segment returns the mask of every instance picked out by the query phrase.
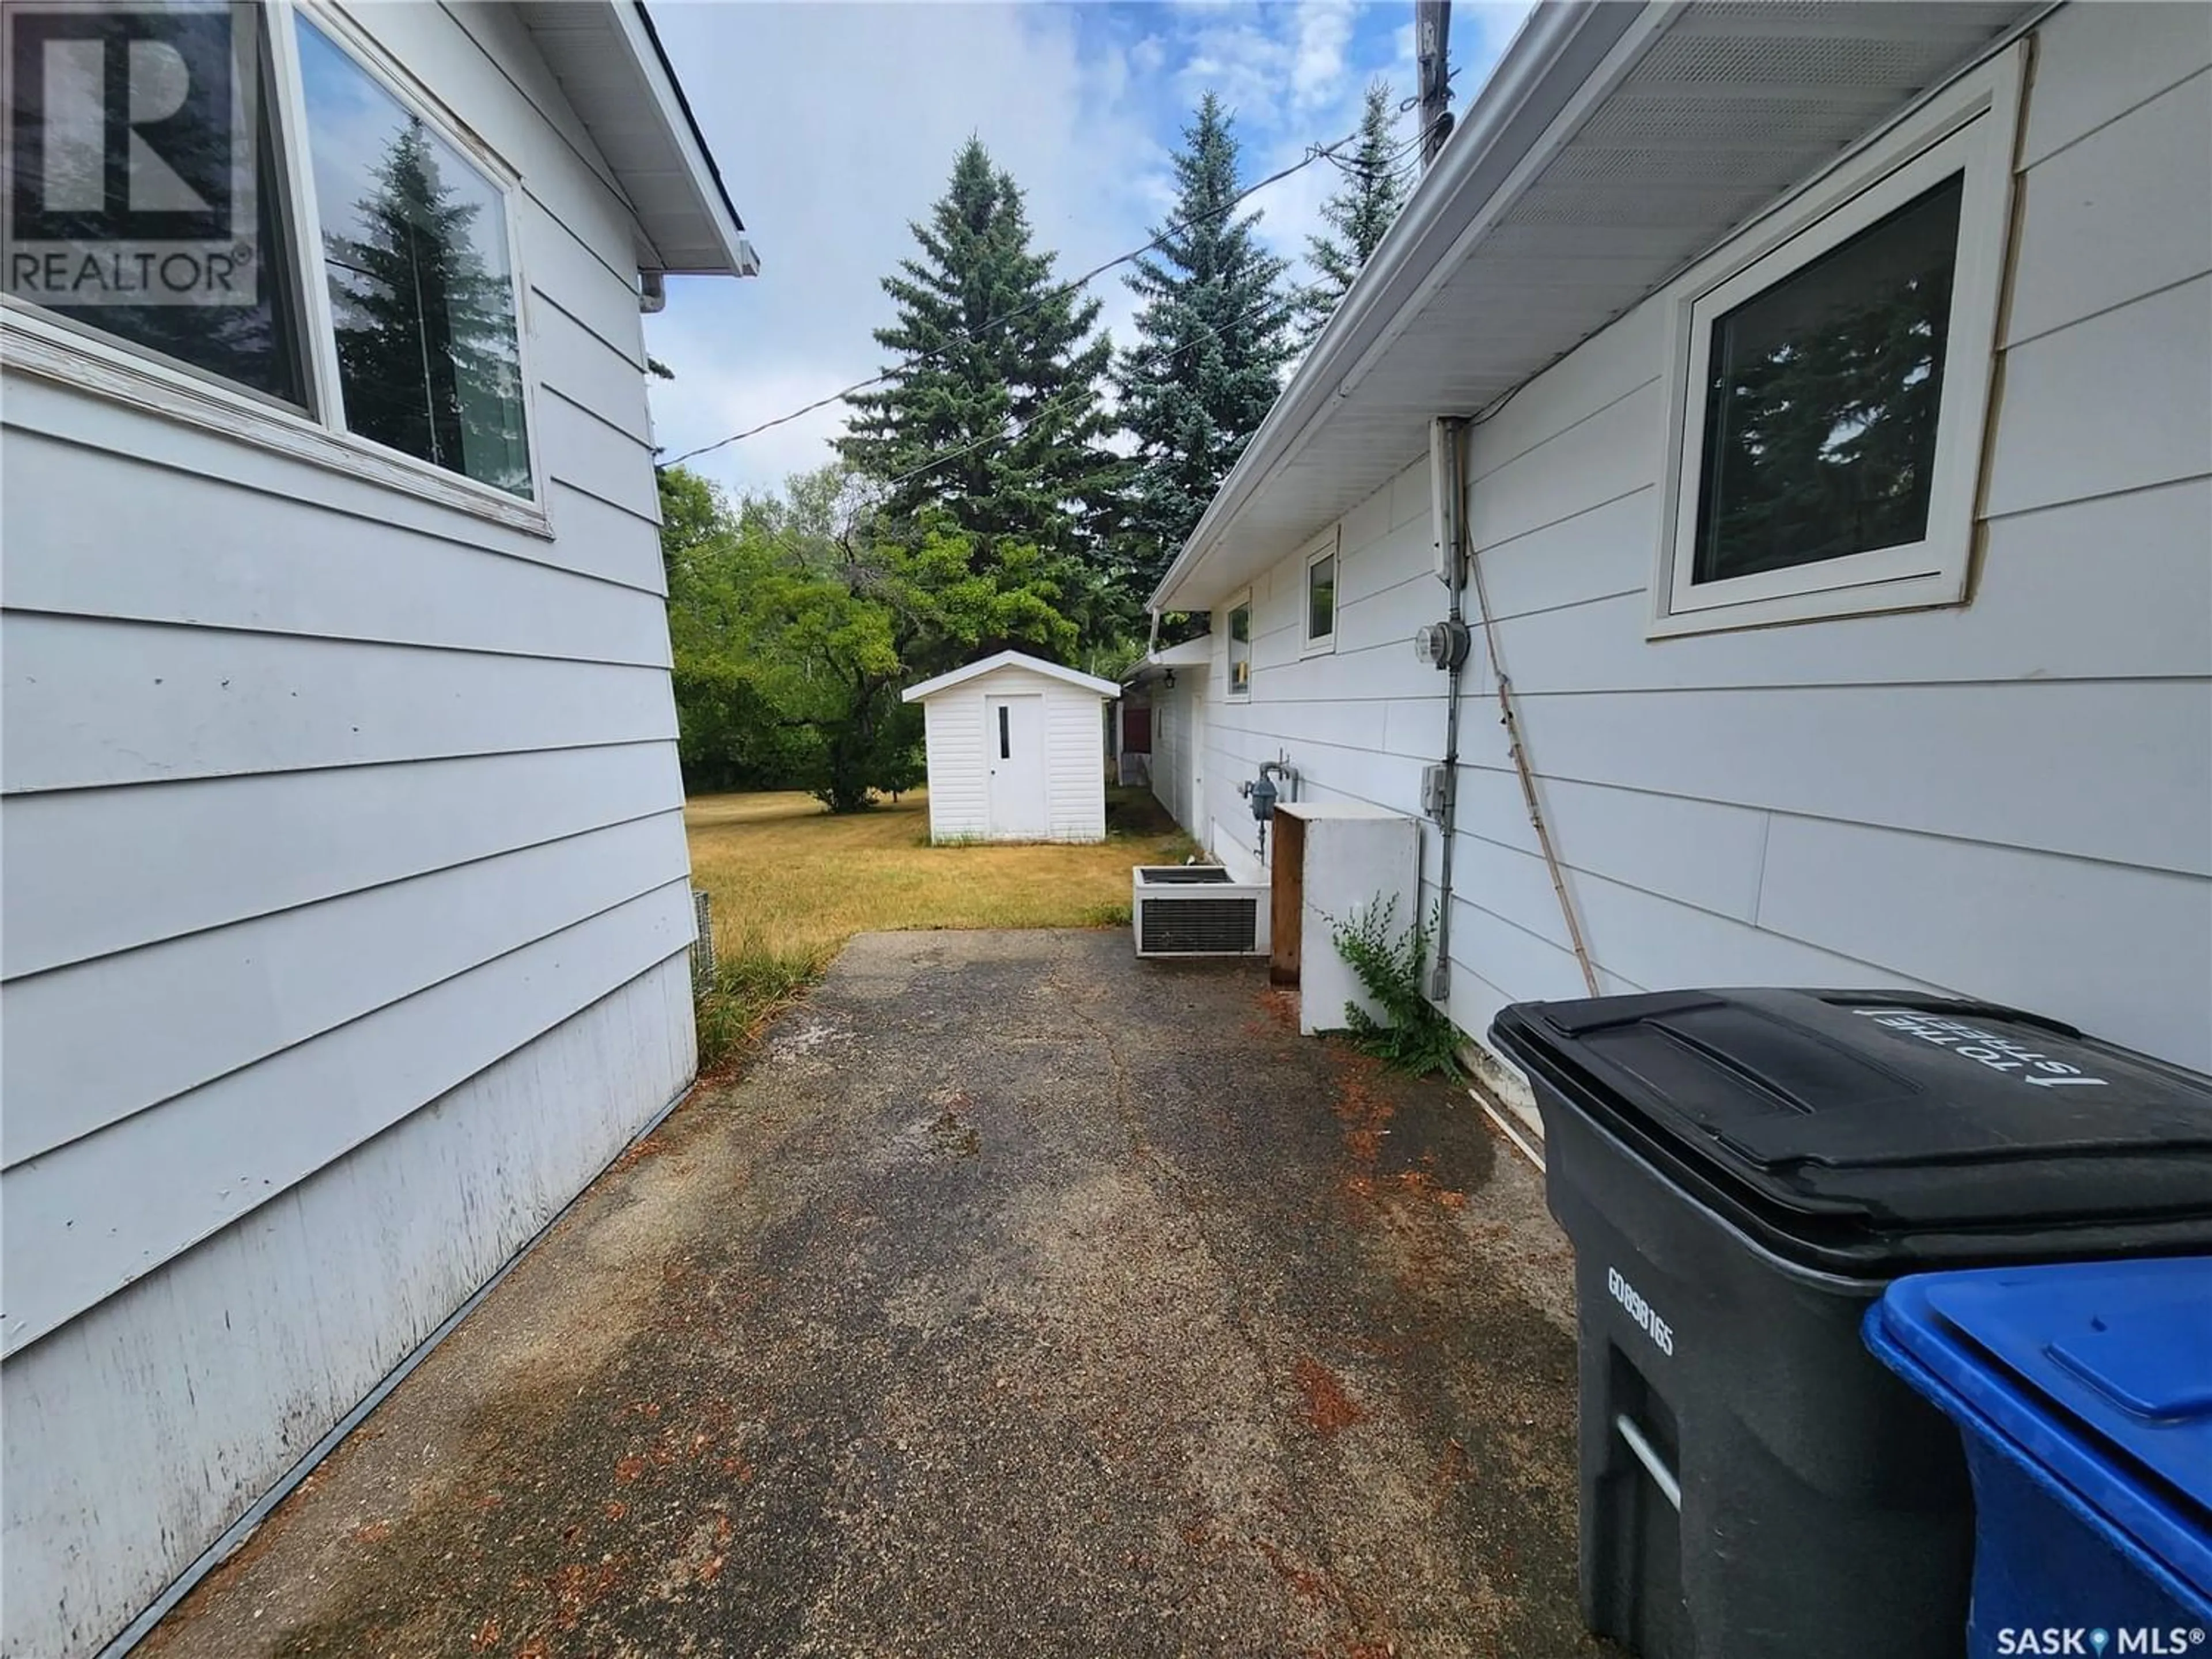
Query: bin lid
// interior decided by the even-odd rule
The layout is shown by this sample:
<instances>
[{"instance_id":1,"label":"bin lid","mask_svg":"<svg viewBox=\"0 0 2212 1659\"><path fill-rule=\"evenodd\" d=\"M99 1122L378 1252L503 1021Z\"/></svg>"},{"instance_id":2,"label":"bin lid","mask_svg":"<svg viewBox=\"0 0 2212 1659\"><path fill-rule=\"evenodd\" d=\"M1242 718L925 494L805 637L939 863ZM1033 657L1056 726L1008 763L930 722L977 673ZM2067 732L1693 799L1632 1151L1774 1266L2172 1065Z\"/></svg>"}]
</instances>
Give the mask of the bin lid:
<instances>
[{"instance_id":1,"label":"bin lid","mask_svg":"<svg viewBox=\"0 0 2212 1659\"><path fill-rule=\"evenodd\" d=\"M2199 1593L2212 1598L2212 1256L1941 1273L1904 1279L1887 1291L1878 1316L1883 1333L1972 1411L1964 1426L2002 1437Z\"/></svg>"},{"instance_id":2,"label":"bin lid","mask_svg":"<svg viewBox=\"0 0 2212 1659\"><path fill-rule=\"evenodd\" d=\"M1689 1190L1782 1255L1837 1272L1884 1278L1926 1267L2212 1247L2212 1080L2029 1013L1923 994L1754 988L1696 991L1512 1006L1498 1016L1492 1035L1532 1073Z\"/></svg>"}]
</instances>

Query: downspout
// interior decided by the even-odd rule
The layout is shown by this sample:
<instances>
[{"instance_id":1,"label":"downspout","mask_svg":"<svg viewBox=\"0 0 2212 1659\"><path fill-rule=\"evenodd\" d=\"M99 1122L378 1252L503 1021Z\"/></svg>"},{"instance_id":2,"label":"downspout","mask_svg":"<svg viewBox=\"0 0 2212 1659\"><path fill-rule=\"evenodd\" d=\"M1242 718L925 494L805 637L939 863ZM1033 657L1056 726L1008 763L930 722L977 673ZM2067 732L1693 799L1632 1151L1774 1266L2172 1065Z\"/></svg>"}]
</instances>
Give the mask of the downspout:
<instances>
[{"instance_id":1,"label":"downspout","mask_svg":"<svg viewBox=\"0 0 2212 1659\"><path fill-rule=\"evenodd\" d=\"M1461 416L1438 419L1431 459L1440 474L1432 485L1437 505L1439 568L1449 589L1448 629L1453 637L1465 636L1464 598L1468 563L1465 527L1464 457L1468 422ZM1431 1000L1441 1005L1448 1000L1450 981L1450 940L1461 706L1463 677L1471 652L1459 647L1449 659L1441 794L1435 815L1441 837L1435 956L1427 991Z\"/></svg>"}]
</instances>

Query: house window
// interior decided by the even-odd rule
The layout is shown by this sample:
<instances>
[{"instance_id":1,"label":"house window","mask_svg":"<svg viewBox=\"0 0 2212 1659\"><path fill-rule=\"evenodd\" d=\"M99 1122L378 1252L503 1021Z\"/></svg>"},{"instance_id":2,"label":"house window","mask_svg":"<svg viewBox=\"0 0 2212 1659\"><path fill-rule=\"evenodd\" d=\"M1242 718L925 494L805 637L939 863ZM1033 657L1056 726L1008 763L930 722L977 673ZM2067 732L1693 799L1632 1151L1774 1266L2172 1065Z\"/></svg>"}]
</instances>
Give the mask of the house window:
<instances>
[{"instance_id":1,"label":"house window","mask_svg":"<svg viewBox=\"0 0 2212 1659\"><path fill-rule=\"evenodd\" d=\"M1677 291L1671 507L1655 591L1654 635L1703 631L1960 602L1965 592L2009 189L2009 150L2016 105L2017 60L2007 60L1954 88L1905 129L1692 273Z\"/></svg>"},{"instance_id":2,"label":"house window","mask_svg":"<svg viewBox=\"0 0 2212 1659\"><path fill-rule=\"evenodd\" d=\"M531 472L524 428L514 289L503 191L311 23L298 24L301 76L344 422L349 431L516 495L531 495Z\"/></svg>"},{"instance_id":3,"label":"house window","mask_svg":"<svg viewBox=\"0 0 2212 1659\"><path fill-rule=\"evenodd\" d=\"M438 122L431 101L341 15L319 8L159 0L10 0L0 11L5 47L4 318L10 360L236 438L545 535L531 460L509 173L471 139Z\"/></svg>"},{"instance_id":4,"label":"house window","mask_svg":"<svg viewBox=\"0 0 2212 1659\"><path fill-rule=\"evenodd\" d=\"M1692 581L1702 585L1923 541L1927 528L1963 178L1957 174L1712 322Z\"/></svg>"},{"instance_id":5,"label":"house window","mask_svg":"<svg viewBox=\"0 0 2212 1659\"><path fill-rule=\"evenodd\" d=\"M282 217L268 40L256 4L168 10L141 6L10 7L6 18L9 118L8 292L57 316L253 392L303 410L308 403L298 292ZM124 123L111 118L118 101L167 109L159 121Z\"/></svg>"},{"instance_id":6,"label":"house window","mask_svg":"<svg viewBox=\"0 0 2212 1659\"><path fill-rule=\"evenodd\" d=\"M1249 696L1251 672L1252 607L1249 596L1230 609L1226 628L1227 690L1231 696Z\"/></svg>"},{"instance_id":7,"label":"house window","mask_svg":"<svg viewBox=\"0 0 2212 1659\"><path fill-rule=\"evenodd\" d=\"M1302 652L1308 653L1333 650L1334 646L1340 558L1335 531L1332 531L1307 550L1304 556L1304 609Z\"/></svg>"}]
</instances>

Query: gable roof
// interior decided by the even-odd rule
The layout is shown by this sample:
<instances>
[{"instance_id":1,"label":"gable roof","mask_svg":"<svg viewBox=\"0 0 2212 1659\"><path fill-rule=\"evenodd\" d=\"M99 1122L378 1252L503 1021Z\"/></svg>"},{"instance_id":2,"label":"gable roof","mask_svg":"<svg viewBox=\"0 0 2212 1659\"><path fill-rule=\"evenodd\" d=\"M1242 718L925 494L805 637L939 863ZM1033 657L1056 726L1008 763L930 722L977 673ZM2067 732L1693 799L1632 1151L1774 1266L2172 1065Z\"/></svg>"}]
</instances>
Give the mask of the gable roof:
<instances>
[{"instance_id":1,"label":"gable roof","mask_svg":"<svg viewBox=\"0 0 2212 1659\"><path fill-rule=\"evenodd\" d=\"M1020 669L1056 679L1109 699L1119 696L1121 688L1117 684L1011 649L920 683L902 692L903 702L914 702L1003 668Z\"/></svg>"},{"instance_id":2,"label":"gable roof","mask_svg":"<svg viewBox=\"0 0 2212 1659\"><path fill-rule=\"evenodd\" d=\"M2015 0L1936 0L1931 4L1802 3L1802 0L1540 0L1374 255L1236 463L1148 602L1152 610L1207 611L1380 489L1425 452L1431 416L1480 415L1605 327L2049 7Z\"/></svg>"},{"instance_id":3,"label":"gable roof","mask_svg":"<svg viewBox=\"0 0 2212 1659\"><path fill-rule=\"evenodd\" d=\"M750 276L760 264L642 0L520 0L515 10L606 163L638 226L640 268L662 273Z\"/></svg>"}]
</instances>

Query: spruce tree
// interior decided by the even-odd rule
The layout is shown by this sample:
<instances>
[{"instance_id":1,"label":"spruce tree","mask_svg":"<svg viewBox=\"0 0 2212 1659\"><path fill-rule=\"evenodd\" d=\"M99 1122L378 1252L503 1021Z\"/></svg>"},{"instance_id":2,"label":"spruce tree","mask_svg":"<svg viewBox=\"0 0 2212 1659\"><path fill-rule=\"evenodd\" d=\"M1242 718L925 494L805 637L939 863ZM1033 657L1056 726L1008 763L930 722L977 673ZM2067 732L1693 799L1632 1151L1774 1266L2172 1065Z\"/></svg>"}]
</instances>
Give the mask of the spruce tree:
<instances>
[{"instance_id":1,"label":"spruce tree","mask_svg":"<svg viewBox=\"0 0 2212 1659\"><path fill-rule=\"evenodd\" d=\"M1355 153L1340 165L1347 175L1345 186L1325 200L1319 210L1329 232L1307 238L1308 257L1319 278L1299 301L1305 344L1320 332L1395 220L1409 191L1408 172L1414 164L1399 155L1402 148L1393 131L1395 111L1389 84L1378 78L1368 86Z\"/></svg>"},{"instance_id":2,"label":"spruce tree","mask_svg":"<svg viewBox=\"0 0 2212 1659\"><path fill-rule=\"evenodd\" d=\"M477 246L479 204L463 200L442 176L436 146L422 121L412 118L392 140L375 171L374 192L356 205L362 230L357 236L325 235L325 254L332 270L336 340L348 427L378 441L516 493L528 493L529 471L521 428L518 346L510 289L505 275L490 270Z\"/></svg>"},{"instance_id":3,"label":"spruce tree","mask_svg":"<svg viewBox=\"0 0 2212 1659\"><path fill-rule=\"evenodd\" d=\"M1022 191L973 137L957 155L948 189L926 222L910 226L921 249L881 284L897 306L895 323L874 332L879 344L901 356L882 389L859 395L841 452L864 472L889 486L885 510L907 520L934 506L976 541L982 557L1002 538L1063 553L1085 551L1087 521L1110 493L1121 465L1101 441L1112 424L1098 401L1113 349L1105 336L1091 337L1101 306L1054 277L1054 254L1033 248Z\"/></svg>"},{"instance_id":4,"label":"spruce tree","mask_svg":"<svg viewBox=\"0 0 2212 1659\"><path fill-rule=\"evenodd\" d=\"M1173 162L1179 195L1170 224L1156 232L1157 252L1136 260L1127 283L1143 302L1135 321L1139 343L1117 365L1122 417L1139 449L1127 507L1134 565L1146 586L1156 580L1193 530L1217 488L1272 406L1293 349L1290 336L1296 301L1282 283L1290 262L1267 252L1254 234L1260 212L1237 215L1238 145L1218 97L1206 94Z\"/></svg>"}]
</instances>

